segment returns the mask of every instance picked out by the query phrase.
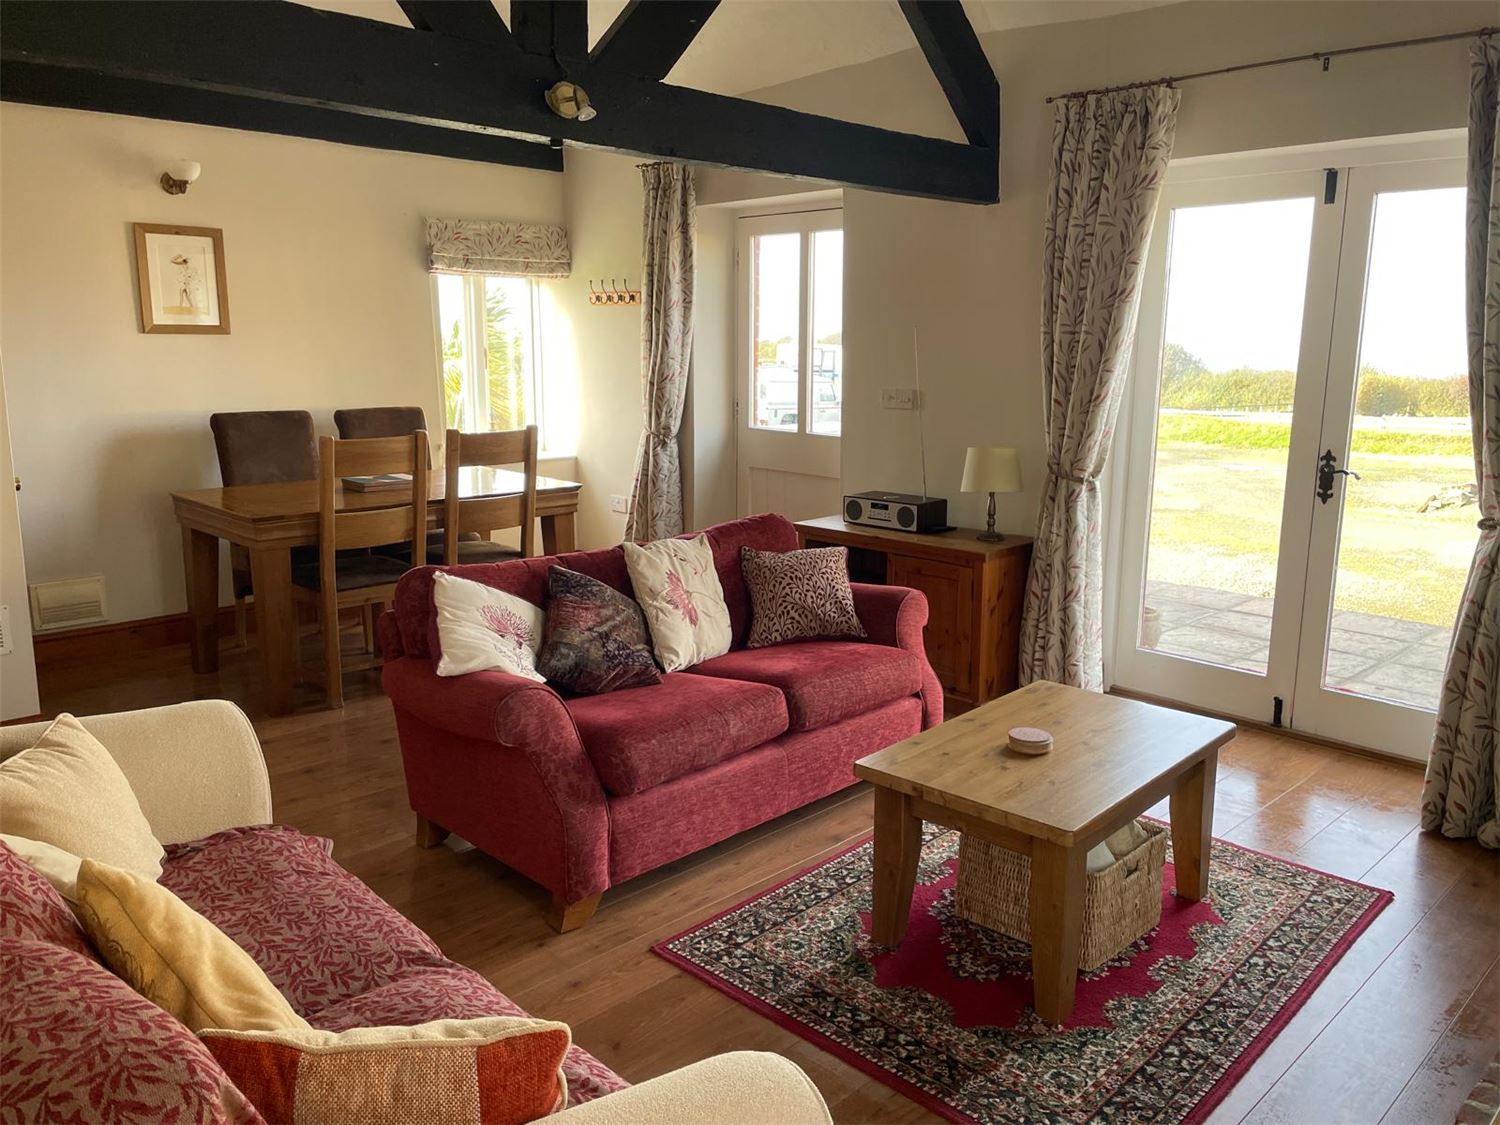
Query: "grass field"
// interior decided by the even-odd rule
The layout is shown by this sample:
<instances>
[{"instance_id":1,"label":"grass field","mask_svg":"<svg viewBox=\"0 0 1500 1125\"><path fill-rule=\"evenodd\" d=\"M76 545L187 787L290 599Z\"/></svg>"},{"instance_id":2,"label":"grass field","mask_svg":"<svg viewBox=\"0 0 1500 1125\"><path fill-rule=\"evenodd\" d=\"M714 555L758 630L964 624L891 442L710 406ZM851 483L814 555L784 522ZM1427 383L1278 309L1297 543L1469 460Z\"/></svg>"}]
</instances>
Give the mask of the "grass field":
<instances>
[{"instance_id":1,"label":"grass field","mask_svg":"<svg viewBox=\"0 0 1500 1125\"><path fill-rule=\"evenodd\" d=\"M1473 451L1467 431L1451 424L1440 434L1390 428L1377 420L1359 420L1350 461L1364 479L1346 483L1335 608L1442 626L1451 626L1476 539L1477 508L1473 504L1420 513L1421 504L1441 488L1474 481ZM1160 419L1148 568L1149 580L1197 585L1265 597L1273 595L1290 423L1205 414L1167 413ZM1314 487L1311 466L1299 487Z\"/></svg>"}]
</instances>

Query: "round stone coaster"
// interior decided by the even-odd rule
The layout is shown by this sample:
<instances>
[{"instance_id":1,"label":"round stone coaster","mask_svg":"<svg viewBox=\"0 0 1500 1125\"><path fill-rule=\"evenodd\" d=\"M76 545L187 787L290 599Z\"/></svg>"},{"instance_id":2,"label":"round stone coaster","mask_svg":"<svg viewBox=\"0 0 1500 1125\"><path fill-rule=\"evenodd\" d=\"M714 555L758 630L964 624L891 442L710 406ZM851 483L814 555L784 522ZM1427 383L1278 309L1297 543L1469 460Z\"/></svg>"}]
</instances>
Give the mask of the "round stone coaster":
<instances>
[{"instance_id":1,"label":"round stone coaster","mask_svg":"<svg viewBox=\"0 0 1500 1125\"><path fill-rule=\"evenodd\" d=\"M1018 753L1035 756L1048 753L1053 747L1053 737L1047 730L1031 727L1016 727L1008 731L1008 740L1010 748Z\"/></svg>"}]
</instances>

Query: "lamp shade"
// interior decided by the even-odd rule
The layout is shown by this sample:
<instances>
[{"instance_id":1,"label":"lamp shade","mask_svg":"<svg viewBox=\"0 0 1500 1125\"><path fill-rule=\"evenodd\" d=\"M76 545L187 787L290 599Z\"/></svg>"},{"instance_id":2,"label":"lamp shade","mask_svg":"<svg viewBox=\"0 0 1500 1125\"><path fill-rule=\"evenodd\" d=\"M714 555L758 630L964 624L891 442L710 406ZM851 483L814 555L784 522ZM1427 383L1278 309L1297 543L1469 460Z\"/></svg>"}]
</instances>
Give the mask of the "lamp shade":
<instances>
[{"instance_id":1,"label":"lamp shade","mask_svg":"<svg viewBox=\"0 0 1500 1125\"><path fill-rule=\"evenodd\" d=\"M1014 448L1002 447L968 447L961 486L961 492L982 492L1013 493L1021 491L1021 479L1018 453Z\"/></svg>"}]
</instances>

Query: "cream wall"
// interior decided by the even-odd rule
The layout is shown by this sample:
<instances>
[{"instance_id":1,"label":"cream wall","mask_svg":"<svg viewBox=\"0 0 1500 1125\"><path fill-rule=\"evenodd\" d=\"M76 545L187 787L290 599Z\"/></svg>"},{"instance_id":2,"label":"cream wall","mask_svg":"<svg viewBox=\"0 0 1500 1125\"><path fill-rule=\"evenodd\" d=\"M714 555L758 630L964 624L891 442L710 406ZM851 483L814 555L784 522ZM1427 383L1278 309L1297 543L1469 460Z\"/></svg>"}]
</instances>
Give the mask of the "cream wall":
<instances>
[{"instance_id":1,"label":"cream wall","mask_svg":"<svg viewBox=\"0 0 1500 1125\"><path fill-rule=\"evenodd\" d=\"M138 619L183 610L181 547L167 492L219 483L207 417L218 410L306 408L327 433L335 407L419 403L435 428L442 416L422 218L431 215L557 222L563 218L562 177L555 174L206 127L5 103L0 109L0 325L16 469L26 484L20 500L29 578L34 581L103 573L112 620ZM224 234L233 333L225 336L150 336L138 332L132 221L221 227ZM203 176L185 196L168 197L156 183L165 160L182 155L202 162Z\"/></svg>"},{"instance_id":2,"label":"cream wall","mask_svg":"<svg viewBox=\"0 0 1500 1125\"><path fill-rule=\"evenodd\" d=\"M1044 469L1039 344L1041 230L1048 176L1051 117L1046 95L1288 54L1468 29L1496 22L1494 3L1402 2L1222 2L1177 4L1115 17L986 34L982 41L1002 86L1002 203L987 208L855 191L845 192L846 269L843 476L846 489L916 489L920 482L912 415L879 408L879 388L911 385L911 333L914 322L921 336L930 488L949 498L951 519L972 526L983 519L983 498L957 493L965 445L1013 444L1022 450L1025 493L999 499L999 525L1019 533L1033 530ZM1467 120L1467 41L1337 58L1326 73L1306 63L1184 83L1175 155L1190 156L1459 127ZM852 120L961 139L950 112L919 54L914 52L826 73L753 95L760 100Z\"/></svg>"}]
</instances>

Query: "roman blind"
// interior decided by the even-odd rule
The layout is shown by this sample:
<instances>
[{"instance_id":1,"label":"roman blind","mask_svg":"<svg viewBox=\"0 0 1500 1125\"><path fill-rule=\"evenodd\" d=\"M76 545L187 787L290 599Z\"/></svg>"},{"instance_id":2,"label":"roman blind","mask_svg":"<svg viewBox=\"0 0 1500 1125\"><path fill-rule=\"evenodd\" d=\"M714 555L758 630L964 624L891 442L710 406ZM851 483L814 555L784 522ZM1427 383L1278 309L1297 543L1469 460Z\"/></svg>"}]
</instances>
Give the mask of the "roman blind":
<instances>
[{"instance_id":1,"label":"roman blind","mask_svg":"<svg viewBox=\"0 0 1500 1125\"><path fill-rule=\"evenodd\" d=\"M440 219L428 218L427 223L429 254L429 271L535 278L567 278L571 271L571 253L566 227L535 223Z\"/></svg>"}]
</instances>

